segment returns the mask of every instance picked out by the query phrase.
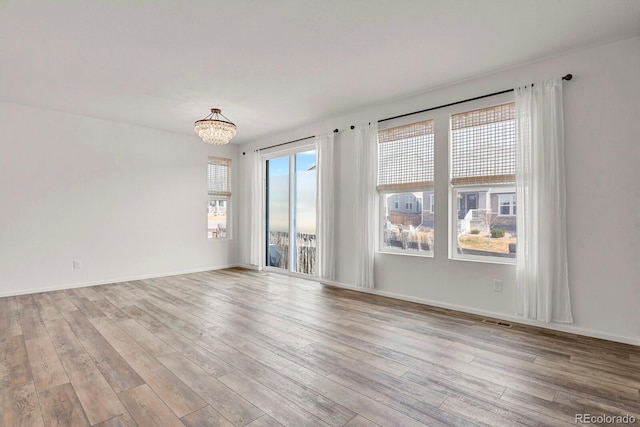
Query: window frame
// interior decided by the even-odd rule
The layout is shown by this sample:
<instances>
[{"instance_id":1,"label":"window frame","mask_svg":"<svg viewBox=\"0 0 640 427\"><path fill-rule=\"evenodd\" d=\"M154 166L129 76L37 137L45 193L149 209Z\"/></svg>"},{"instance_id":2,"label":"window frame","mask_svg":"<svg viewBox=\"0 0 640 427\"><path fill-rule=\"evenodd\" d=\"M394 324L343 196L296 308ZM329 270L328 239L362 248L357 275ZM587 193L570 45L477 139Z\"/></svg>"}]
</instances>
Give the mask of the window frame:
<instances>
[{"instance_id":1,"label":"window frame","mask_svg":"<svg viewBox=\"0 0 640 427\"><path fill-rule=\"evenodd\" d=\"M483 102L466 105L462 108L448 111L448 166L449 170L448 185L449 209L448 213L449 233L448 251L450 260L468 261L492 264L515 265L516 261L515 257L507 256L499 256L466 254L458 253L458 193L465 192L487 192L495 194L500 193L515 192L516 182L500 183L488 183L452 184L453 164L453 139L452 116L459 114L501 106L502 105L514 103L513 97L494 99L492 103ZM508 216L506 215L500 215L500 205L498 201L498 216ZM489 211L491 210L491 201L488 199Z\"/></svg>"},{"instance_id":2,"label":"window frame","mask_svg":"<svg viewBox=\"0 0 640 427\"><path fill-rule=\"evenodd\" d=\"M386 198L390 195L395 195L394 202L395 209L400 210L400 207L405 206L404 211L415 211L419 205L421 205L420 215L422 216L425 209L424 200L419 204L417 197L413 201L401 200L400 195L408 193L418 193L433 192L432 197L435 198L435 182L436 166L435 162L436 150L436 118L430 114L419 114L408 118L404 118L388 122L388 126L382 127L378 129L378 134L383 131L399 127L417 124L424 122L431 122L426 126L431 126L433 132L425 135L432 135L433 152L431 154L433 172L432 185L425 186L420 183L413 185L408 185L401 189L377 188L379 212L377 220L377 225L376 252L383 254L387 254L409 256L425 258L433 258L435 241L430 247L428 251L409 250L400 248L396 249L392 247L385 247L384 240L385 223L387 219L385 215L385 206ZM411 204L411 208L407 208L407 204ZM379 169L376 173L378 179ZM435 221L434 223L434 235L435 233ZM380 142L378 142L378 151Z\"/></svg>"},{"instance_id":3,"label":"window frame","mask_svg":"<svg viewBox=\"0 0 640 427\"><path fill-rule=\"evenodd\" d=\"M207 197L207 240L210 241L231 240L232 238L231 228L232 208L232 194L231 190L232 178L232 160L231 158L216 156L208 156L207 161L207 184L208 188ZM209 168L213 159L228 161L227 182L228 195L212 194L209 188ZM217 236L215 238L212 230L211 235L209 237L209 227L208 222L209 206L211 202L218 202L222 201L226 201L225 214L225 225L224 237Z\"/></svg>"},{"instance_id":4,"label":"window frame","mask_svg":"<svg viewBox=\"0 0 640 427\"><path fill-rule=\"evenodd\" d=\"M434 191L432 188L416 187L408 189L402 191L402 193L392 190L378 190L379 204L379 221L380 223L377 228L378 230L377 247L376 251L380 253L431 258L434 256L434 252L433 245L431 245L429 250L423 251L403 249L397 249L385 246L384 235L386 219L385 212L385 199L391 195L399 196L400 194L411 193L421 193L430 191ZM419 213L422 217L422 212Z\"/></svg>"},{"instance_id":5,"label":"window frame","mask_svg":"<svg viewBox=\"0 0 640 427\"><path fill-rule=\"evenodd\" d=\"M487 191L494 194L504 189L510 189L514 188L514 184L503 184L501 185L495 185L456 187L450 186L450 212L449 219L450 223L449 244L449 259L456 260L480 262L496 264L515 265L515 257L503 256L464 254L457 252L458 246L458 198L456 194L466 192L475 192L482 193Z\"/></svg>"},{"instance_id":6,"label":"window frame","mask_svg":"<svg viewBox=\"0 0 640 427\"><path fill-rule=\"evenodd\" d=\"M209 236L209 229L207 223L207 236L208 240L231 240L230 216L231 210L231 199L220 198L209 196L207 203L207 211L209 208L209 204L212 202L226 202L225 213L225 223L224 236L213 236L213 230L210 238Z\"/></svg>"},{"instance_id":7,"label":"window frame","mask_svg":"<svg viewBox=\"0 0 640 427\"><path fill-rule=\"evenodd\" d=\"M292 270L292 261L297 253L297 249L295 245L295 239L290 240L289 251L289 264L287 268L282 268L268 265L266 257L267 247L269 245L267 217L267 192L266 183L268 171L267 166L267 161L282 157L289 157L289 186L287 198L289 206L289 234L295 228L294 224L296 215L296 208L295 185L296 181L295 160L296 155L302 153L309 151L315 151L317 161L317 145L313 142L304 141L296 144L292 144L285 148L266 149L260 153L260 161L262 170L261 197L261 232L260 267L266 271L272 271L291 276L306 278L317 278L319 274L317 266L314 274L302 273ZM316 202L315 216L316 214L316 225L315 234L317 240L318 230L319 204ZM316 175L316 190L317 188L317 181L318 177ZM316 266L317 264L317 252L316 254ZM315 166L319 167L318 162Z\"/></svg>"}]
</instances>

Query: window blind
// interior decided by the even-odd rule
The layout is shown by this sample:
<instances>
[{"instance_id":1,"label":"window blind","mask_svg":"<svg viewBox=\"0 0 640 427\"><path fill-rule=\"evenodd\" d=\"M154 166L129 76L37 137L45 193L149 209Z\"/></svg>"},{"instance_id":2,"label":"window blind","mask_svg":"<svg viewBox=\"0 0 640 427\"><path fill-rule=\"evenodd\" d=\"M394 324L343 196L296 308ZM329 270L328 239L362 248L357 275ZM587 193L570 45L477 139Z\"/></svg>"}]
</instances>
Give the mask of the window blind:
<instances>
[{"instance_id":1,"label":"window blind","mask_svg":"<svg viewBox=\"0 0 640 427\"><path fill-rule=\"evenodd\" d=\"M231 159L215 157L208 157L208 193L209 197L214 197L220 199L227 199L231 197L230 180L230 175Z\"/></svg>"},{"instance_id":2,"label":"window blind","mask_svg":"<svg viewBox=\"0 0 640 427\"><path fill-rule=\"evenodd\" d=\"M515 182L515 103L510 103L453 115L451 119L451 167L451 185L465 185L511 183Z\"/></svg>"},{"instance_id":3,"label":"window blind","mask_svg":"<svg viewBox=\"0 0 640 427\"><path fill-rule=\"evenodd\" d=\"M433 189L434 171L434 120L428 120L378 131L378 191L402 191L414 189Z\"/></svg>"}]
</instances>

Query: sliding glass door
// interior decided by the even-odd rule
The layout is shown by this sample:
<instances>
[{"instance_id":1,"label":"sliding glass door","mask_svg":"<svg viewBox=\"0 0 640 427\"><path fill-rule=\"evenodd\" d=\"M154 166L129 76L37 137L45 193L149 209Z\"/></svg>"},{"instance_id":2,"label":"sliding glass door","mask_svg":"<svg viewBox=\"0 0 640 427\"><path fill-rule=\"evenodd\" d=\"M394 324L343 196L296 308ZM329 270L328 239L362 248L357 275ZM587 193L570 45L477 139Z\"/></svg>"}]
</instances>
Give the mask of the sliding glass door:
<instances>
[{"instance_id":1,"label":"sliding glass door","mask_svg":"<svg viewBox=\"0 0 640 427\"><path fill-rule=\"evenodd\" d=\"M290 167L289 156L272 158L266 161L266 235L267 247L265 266L287 269L289 268L290 255L289 233L290 235L290 209L289 205L290 197Z\"/></svg>"},{"instance_id":2,"label":"sliding glass door","mask_svg":"<svg viewBox=\"0 0 640 427\"><path fill-rule=\"evenodd\" d=\"M316 275L316 188L317 176L315 151L307 148L278 157L271 157L266 160L266 227L265 266L283 269L288 271L312 275Z\"/></svg>"},{"instance_id":3,"label":"sliding glass door","mask_svg":"<svg viewBox=\"0 0 640 427\"><path fill-rule=\"evenodd\" d=\"M294 216L295 253L296 258L293 272L316 275L316 244L317 240L316 227L316 203L317 181L316 151L312 150L295 154L295 172L294 187L295 191Z\"/></svg>"}]
</instances>

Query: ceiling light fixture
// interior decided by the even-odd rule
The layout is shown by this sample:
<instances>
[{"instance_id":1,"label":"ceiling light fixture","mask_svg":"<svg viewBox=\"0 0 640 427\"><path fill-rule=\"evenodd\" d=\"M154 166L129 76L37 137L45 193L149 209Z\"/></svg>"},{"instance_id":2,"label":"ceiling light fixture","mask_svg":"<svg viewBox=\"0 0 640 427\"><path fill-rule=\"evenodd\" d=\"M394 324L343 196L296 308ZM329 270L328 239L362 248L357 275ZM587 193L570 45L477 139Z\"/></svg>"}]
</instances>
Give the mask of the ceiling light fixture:
<instances>
[{"instance_id":1,"label":"ceiling light fixture","mask_svg":"<svg viewBox=\"0 0 640 427\"><path fill-rule=\"evenodd\" d=\"M221 114L221 109L215 108L211 108L211 114L204 118L195 122L195 131L205 143L222 145L228 143L236 134L236 126L227 118ZM223 121L220 117L224 119Z\"/></svg>"}]
</instances>

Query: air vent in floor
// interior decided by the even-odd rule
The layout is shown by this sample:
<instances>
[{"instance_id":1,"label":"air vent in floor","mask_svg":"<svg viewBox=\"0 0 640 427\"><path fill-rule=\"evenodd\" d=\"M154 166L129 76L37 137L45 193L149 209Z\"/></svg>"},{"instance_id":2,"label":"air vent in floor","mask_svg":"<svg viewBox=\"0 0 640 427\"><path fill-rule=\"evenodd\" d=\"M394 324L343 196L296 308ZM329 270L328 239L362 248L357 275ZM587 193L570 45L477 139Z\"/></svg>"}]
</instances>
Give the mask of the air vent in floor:
<instances>
[{"instance_id":1,"label":"air vent in floor","mask_svg":"<svg viewBox=\"0 0 640 427\"><path fill-rule=\"evenodd\" d=\"M492 319L483 319L482 322L485 323L493 325L507 328L511 328L512 326L511 324L506 322Z\"/></svg>"}]
</instances>

